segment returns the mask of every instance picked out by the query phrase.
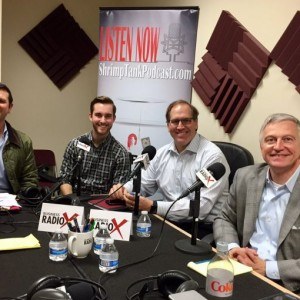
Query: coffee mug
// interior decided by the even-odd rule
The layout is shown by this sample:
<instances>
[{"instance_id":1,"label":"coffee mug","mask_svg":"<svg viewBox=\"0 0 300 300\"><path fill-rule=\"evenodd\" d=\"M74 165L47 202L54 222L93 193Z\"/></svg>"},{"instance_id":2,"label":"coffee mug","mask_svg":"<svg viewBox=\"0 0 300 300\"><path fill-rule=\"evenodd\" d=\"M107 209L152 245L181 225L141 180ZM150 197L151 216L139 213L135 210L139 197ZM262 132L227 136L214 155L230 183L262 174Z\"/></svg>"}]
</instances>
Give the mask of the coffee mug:
<instances>
[{"instance_id":1,"label":"coffee mug","mask_svg":"<svg viewBox=\"0 0 300 300\"><path fill-rule=\"evenodd\" d=\"M75 232L70 230L68 232L68 250L71 255L78 258L83 258L87 257L87 256L91 250L93 245L93 230L85 232ZM80 227L80 230L82 231L83 227Z\"/></svg>"}]
</instances>

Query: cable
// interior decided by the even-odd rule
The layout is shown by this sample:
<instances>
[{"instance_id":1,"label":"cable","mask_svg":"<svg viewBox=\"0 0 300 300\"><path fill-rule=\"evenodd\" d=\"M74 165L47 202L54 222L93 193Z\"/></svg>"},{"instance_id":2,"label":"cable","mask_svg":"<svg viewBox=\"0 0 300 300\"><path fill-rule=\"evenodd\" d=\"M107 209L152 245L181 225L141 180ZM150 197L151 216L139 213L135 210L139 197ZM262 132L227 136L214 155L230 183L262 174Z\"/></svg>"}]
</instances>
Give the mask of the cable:
<instances>
[{"instance_id":1,"label":"cable","mask_svg":"<svg viewBox=\"0 0 300 300\"><path fill-rule=\"evenodd\" d=\"M36 221L15 221L14 217L13 216L10 212L9 210L2 211L7 214L8 217L7 220L3 221L0 222L0 225L3 225L11 227L13 229L7 230L0 230L0 234L1 233L7 234L15 232L17 228L16 227L15 225L22 224L37 224L40 222Z\"/></svg>"},{"instance_id":2,"label":"cable","mask_svg":"<svg viewBox=\"0 0 300 300\"><path fill-rule=\"evenodd\" d=\"M132 287L144 281L148 281L157 279L157 276L147 276L149 277L145 277L136 281L135 281L128 286L126 292L126 299L131 300L133 300L135 297L140 296L141 293L145 293L148 292L148 285L144 285L144 286L141 291L140 291L136 293L131 296L129 296L129 292ZM155 288L153 287L152 291L158 291L158 288Z\"/></svg>"},{"instance_id":3,"label":"cable","mask_svg":"<svg viewBox=\"0 0 300 300\"><path fill-rule=\"evenodd\" d=\"M158 249L159 246L162 238L162 235L166 219L168 214L173 206L179 199L178 199L174 201L173 202L168 209L164 217L163 221L159 235L158 241L152 253L148 256L144 258L131 263L126 264L122 266L117 267L119 268L112 269L102 273L99 278L98 282L101 284L101 280L103 280L104 276L109 273L113 271L122 269L138 264L146 261L152 258L155 254Z\"/></svg>"}]
</instances>

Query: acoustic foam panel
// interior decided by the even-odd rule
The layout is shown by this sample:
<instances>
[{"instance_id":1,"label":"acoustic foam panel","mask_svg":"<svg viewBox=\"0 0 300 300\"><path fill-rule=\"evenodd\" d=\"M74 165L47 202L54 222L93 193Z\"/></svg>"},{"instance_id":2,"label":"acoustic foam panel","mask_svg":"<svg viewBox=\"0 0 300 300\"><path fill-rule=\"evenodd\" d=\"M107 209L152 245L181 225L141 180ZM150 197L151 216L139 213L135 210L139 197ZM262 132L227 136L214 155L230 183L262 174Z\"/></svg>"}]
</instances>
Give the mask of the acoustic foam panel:
<instances>
[{"instance_id":1,"label":"acoustic foam panel","mask_svg":"<svg viewBox=\"0 0 300 300\"><path fill-rule=\"evenodd\" d=\"M270 55L270 56L281 69L284 74L288 76L289 81L291 81L296 87L296 89L299 93L300 87L300 13L298 10L295 15L281 37L275 46Z\"/></svg>"},{"instance_id":2,"label":"acoustic foam panel","mask_svg":"<svg viewBox=\"0 0 300 300\"><path fill-rule=\"evenodd\" d=\"M22 47L47 75L58 88L62 88L67 83L77 74L84 65L98 53L97 48L62 4L61 4L22 38L18 42Z\"/></svg>"},{"instance_id":3,"label":"acoustic foam panel","mask_svg":"<svg viewBox=\"0 0 300 300\"><path fill-rule=\"evenodd\" d=\"M248 32L246 28L227 11L222 12L213 32L206 48L209 51L202 57L202 61L199 65L191 84L202 100L219 121L220 125L223 126L226 133L231 133L252 96L259 84L271 62L268 50Z\"/></svg>"}]
</instances>

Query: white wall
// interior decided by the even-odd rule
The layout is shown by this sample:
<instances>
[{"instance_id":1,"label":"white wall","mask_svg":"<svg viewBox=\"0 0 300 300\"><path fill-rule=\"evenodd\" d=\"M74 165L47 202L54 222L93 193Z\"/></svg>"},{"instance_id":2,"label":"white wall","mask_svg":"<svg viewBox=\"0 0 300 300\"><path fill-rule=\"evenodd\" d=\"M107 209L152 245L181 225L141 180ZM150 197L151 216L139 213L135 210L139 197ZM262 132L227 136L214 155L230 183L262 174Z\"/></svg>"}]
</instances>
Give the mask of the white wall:
<instances>
[{"instance_id":1,"label":"white wall","mask_svg":"<svg viewBox=\"0 0 300 300\"><path fill-rule=\"evenodd\" d=\"M145 6L200 6L200 11L195 66L195 72L202 56L206 52L205 48L217 22L222 10L227 10L241 23L270 51L272 50L300 6L300 0L251 0L199 0L145 1L137 1L129 0L125 1L69 0L28 0L24 1L16 0L2 0L2 57L1 64L2 80L11 88L15 101L15 105L9 119L13 126L29 134L33 140L35 148L48 148L54 150L59 166L67 143L72 138L90 129L88 118L89 103L96 96L97 88L97 56L95 56L65 88L59 90L18 44L18 40L61 3L63 3L67 9L96 45L98 44L99 7L141 6L141 2ZM258 133L260 126L267 115L276 112L285 112L300 117L300 96L287 78L276 65L272 64L233 131L230 135L226 134L197 94L193 91L192 102L199 110L199 131L209 139L227 141L240 144L249 149L257 162L261 160L258 141Z\"/></svg>"}]
</instances>

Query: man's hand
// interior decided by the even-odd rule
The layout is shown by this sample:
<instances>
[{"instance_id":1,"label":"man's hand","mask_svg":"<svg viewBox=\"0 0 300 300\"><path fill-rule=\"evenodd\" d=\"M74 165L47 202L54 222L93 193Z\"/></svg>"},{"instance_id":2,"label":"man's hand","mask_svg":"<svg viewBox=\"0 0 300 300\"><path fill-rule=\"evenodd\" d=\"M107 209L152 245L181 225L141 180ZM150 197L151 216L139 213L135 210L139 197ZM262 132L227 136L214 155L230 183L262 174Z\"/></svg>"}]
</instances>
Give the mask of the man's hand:
<instances>
[{"instance_id":1,"label":"man's hand","mask_svg":"<svg viewBox=\"0 0 300 300\"><path fill-rule=\"evenodd\" d=\"M111 194L110 198L113 199L123 199L124 201L124 194L125 188L120 184L115 184L117 185L113 185L109 192L109 194Z\"/></svg>"},{"instance_id":2,"label":"man's hand","mask_svg":"<svg viewBox=\"0 0 300 300\"><path fill-rule=\"evenodd\" d=\"M73 186L67 183L65 183L60 186L60 190L62 195L68 195L73 193L72 187Z\"/></svg>"},{"instance_id":3,"label":"man's hand","mask_svg":"<svg viewBox=\"0 0 300 300\"><path fill-rule=\"evenodd\" d=\"M145 197L140 196L139 199L139 210L141 211L143 210L150 211L150 209L153 203L153 201ZM132 209L134 208L135 202L135 195L133 194L128 193L128 192L126 189L124 192L124 198L123 198L126 202L126 206Z\"/></svg>"},{"instance_id":4,"label":"man's hand","mask_svg":"<svg viewBox=\"0 0 300 300\"><path fill-rule=\"evenodd\" d=\"M234 258L235 259L241 263L251 267L253 268L253 270L264 276L266 275L266 263L263 259L259 258L259 257L256 250L248 248L234 248L229 251L230 257Z\"/></svg>"}]
</instances>

